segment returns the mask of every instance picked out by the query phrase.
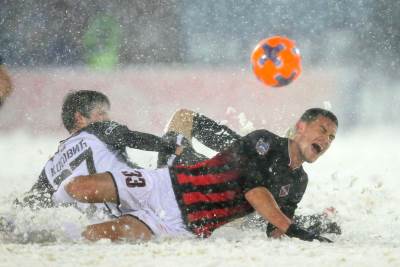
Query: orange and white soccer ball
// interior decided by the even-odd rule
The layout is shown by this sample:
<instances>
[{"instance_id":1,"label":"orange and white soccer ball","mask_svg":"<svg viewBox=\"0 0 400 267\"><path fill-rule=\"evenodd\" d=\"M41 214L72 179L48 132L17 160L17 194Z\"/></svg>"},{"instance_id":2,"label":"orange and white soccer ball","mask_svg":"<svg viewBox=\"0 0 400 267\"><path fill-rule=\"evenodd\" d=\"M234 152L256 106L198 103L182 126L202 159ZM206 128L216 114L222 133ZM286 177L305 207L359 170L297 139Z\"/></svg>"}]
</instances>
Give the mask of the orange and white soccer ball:
<instances>
[{"instance_id":1,"label":"orange and white soccer ball","mask_svg":"<svg viewBox=\"0 0 400 267\"><path fill-rule=\"evenodd\" d=\"M260 41L254 49L251 55L251 62L255 76L267 86L276 87L286 86L297 78L301 73L301 58L300 53L295 44L295 42L285 37L279 36L274 36Z\"/></svg>"}]
</instances>

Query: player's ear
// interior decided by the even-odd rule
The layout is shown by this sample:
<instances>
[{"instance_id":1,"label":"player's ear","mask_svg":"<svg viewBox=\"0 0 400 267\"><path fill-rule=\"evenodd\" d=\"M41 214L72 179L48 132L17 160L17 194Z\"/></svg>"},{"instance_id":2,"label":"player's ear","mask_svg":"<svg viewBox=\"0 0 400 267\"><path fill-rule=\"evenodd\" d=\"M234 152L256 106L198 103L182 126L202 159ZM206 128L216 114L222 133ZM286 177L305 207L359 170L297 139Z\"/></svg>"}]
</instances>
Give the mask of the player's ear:
<instances>
[{"instance_id":1,"label":"player's ear","mask_svg":"<svg viewBox=\"0 0 400 267\"><path fill-rule=\"evenodd\" d=\"M306 122L305 122L301 120L300 120L296 123L295 128L296 128L296 132L302 133L305 130L306 126Z\"/></svg>"},{"instance_id":2,"label":"player's ear","mask_svg":"<svg viewBox=\"0 0 400 267\"><path fill-rule=\"evenodd\" d=\"M84 126L86 122L86 118L79 112L75 112L74 115L74 123L75 129L79 129L83 127L83 124Z\"/></svg>"}]
</instances>

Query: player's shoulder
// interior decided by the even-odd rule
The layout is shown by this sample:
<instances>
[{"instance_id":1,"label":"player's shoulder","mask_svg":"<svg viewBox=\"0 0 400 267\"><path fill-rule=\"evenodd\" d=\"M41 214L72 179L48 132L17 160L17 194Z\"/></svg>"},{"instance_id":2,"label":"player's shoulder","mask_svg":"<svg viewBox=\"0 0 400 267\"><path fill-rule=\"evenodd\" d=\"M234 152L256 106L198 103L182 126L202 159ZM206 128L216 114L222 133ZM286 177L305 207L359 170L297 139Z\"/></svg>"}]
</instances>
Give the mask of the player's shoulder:
<instances>
[{"instance_id":1,"label":"player's shoulder","mask_svg":"<svg viewBox=\"0 0 400 267\"><path fill-rule=\"evenodd\" d=\"M271 145L280 144L286 138L283 138L265 129L258 129L260 130L255 130L251 132L247 135L247 138L258 141L258 140L262 139L266 142L270 143Z\"/></svg>"},{"instance_id":2,"label":"player's shoulder","mask_svg":"<svg viewBox=\"0 0 400 267\"><path fill-rule=\"evenodd\" d=\"M125 128L125 126L118 123L119 122L111 121L98 121L100 122L95 122L90 124L86 127L81 130L81 131L85 131L90 133L104 135L110 135L116 132L121 130L121 128Z\"/></svg>"},{"instance_id":3,"label":"player's shoulder","mask_svg":"<svg viewBox=\"0 0 400 267\"><path fill-rule=\"evenodd\" d=\"M301 165L297 170L297 174L298 180L297 178L297 183L299 183L299 187L298 189L303 192L305 191L308 184L309 178L307 173Z\"/></svg>"},{"instance_id":4,"label":"player's shoulder","mask_svg":"<svg viewBox=\"0 0 400 267\"><path fill-rule=\"evenodd\" d=\"M80 130L93 135L97 137L101 141L109 145L118 147L122 147L126 145L125 140L127 135L130 131L127 126L118 123L114 121L104 121L100 122L95 122L89 125L85 128Z\"/></svg>"},{"instance_id":5,"label":"player's shoulder","mask_svg":"<svg viewBox=\"0 0 400 267\"><path fill-rule=\"evenodd\" d=\"M270 154L271 150L280 153L284 153L287 149L287 139L279 136L265 129L260 129L251 132L244 137L244 142L248 148L256 150L258 154L263 155Z\"/></svg>"}]
</instances>

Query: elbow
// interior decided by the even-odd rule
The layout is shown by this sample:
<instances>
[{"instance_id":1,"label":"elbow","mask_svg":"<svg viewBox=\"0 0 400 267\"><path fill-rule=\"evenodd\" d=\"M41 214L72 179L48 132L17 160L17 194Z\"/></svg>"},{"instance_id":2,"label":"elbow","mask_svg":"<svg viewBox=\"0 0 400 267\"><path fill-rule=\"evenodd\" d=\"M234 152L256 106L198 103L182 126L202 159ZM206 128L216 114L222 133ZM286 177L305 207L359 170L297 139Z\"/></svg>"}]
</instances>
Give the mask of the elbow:
<instances>
[{"instance_id":1,"label":"elbow","mask_svg":"<svg viewBox=\"0 0 400 267\"><path fill-rule=\"evenodd\" d=\"M262 187L256 187L258 188L254 188L246 192L245 195L246 200L250 203L258 202L257 200L261 199L265 200L265 198L266 194L270 194L268 190L266 188Z\"/></svg>"}]
</instances>

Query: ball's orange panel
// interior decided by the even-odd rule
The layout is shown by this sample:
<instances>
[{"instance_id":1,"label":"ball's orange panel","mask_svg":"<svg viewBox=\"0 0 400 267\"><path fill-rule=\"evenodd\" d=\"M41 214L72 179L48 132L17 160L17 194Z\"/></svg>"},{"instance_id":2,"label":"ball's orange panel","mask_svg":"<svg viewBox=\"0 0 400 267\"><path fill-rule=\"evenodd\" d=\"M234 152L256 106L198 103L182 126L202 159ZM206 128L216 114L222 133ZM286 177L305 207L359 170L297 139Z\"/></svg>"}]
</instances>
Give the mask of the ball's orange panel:
<instances>
[{"instance_id":1,"label":"ball's orange panel","mask_svg":"<svg viewBox=\"0 0 400 267\"><path fill-rule=\"evenodd\" d=\"M295 45L294 41L282 36L274 36L258 42L251 55L251 61L253 68L253 72L258 79L268 86L278 87L287 85L297 78L301 73L301 57L299 51Z\"/></svg>"}]
</instances>

